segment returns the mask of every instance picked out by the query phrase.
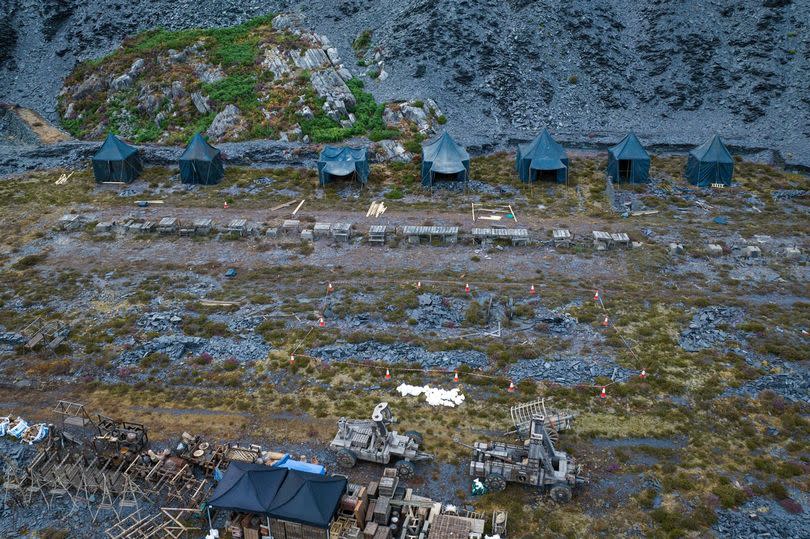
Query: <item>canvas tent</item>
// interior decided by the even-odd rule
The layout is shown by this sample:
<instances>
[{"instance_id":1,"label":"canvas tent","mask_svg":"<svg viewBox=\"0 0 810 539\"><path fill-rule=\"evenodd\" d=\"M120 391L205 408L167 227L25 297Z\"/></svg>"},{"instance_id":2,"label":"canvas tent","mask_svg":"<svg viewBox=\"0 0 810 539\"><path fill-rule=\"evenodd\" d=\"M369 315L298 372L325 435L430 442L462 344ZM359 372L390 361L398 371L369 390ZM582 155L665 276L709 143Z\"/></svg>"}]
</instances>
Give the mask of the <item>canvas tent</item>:
<instances>
[{"instance_id":1,"label":"canvas tent","mask_svg":"<svg viewBox=\"0 0 810 539\"><path fill-rule=\"evenodd\" d=\"M320 528L328 528L333 517L338 508L341 497L346 490L347 480L342 477L333 477L329 478L319 475L294 470L290 470L267 512L270 518L282 520Z\"/></svg>"},{"instance_id":2,"label":"canvas tent","mask_svg":"<svg viewBox=\"0 0 810 539\"><path fill-rule=\"evenodd\" d=\"M138 177L143 168L137 149L120 140L114 134L109 134L99 150L92 159L92 165L95 178L98 183L130 183Z\"/></svg>"},{"instance_id":3,"label":"canvas tent","mask_svg":"<svg viewBox=\"0 0 810 539\"><path fill-rule=\"evenodd\" d=\"M715 183L721 183L725 185L731 185L734 163L732 156L718 135L714 135L711 139L690 151L686 167L686 176L690 183L702 187L708 187Z\"/></svg>"},{"instance_id":4,"label":"canvas tent","mask_svg":"<svg viewBox=\"0 0 810 539\"><path fill-rule=\"evenodd\" d=\"M630 132L619 143L609 149L607 174L612 178L614 182L645 183L649 181L650 157L634 133Z\"/></svg>"},{"instance_id":5,"label":"canvas tent","mask_svg":"<svg viewBox=\"0 0 810 539\"><path fill-rule=\"evenodd\" d=\"M318 164L319 184L323 186L342 177L350 177L363 184L367 184L369 173L369 165L367 157L367 150L363 148L339 147L326 146L320 154Z\"/></svg>"},{"instance_id":6,"label":"canvas tent","mask_svg":"<svg viewBox=\"0 0 810 539\"><path fill-rule=\"evenodd\" d=\"M421 176L423 186L432 186L434 182L439 180L468 181L469 177L470 161L469 155L464 148L457 144L448 133L444 133L434 141L423 145Z\"/></svg>"},{"instance_id":7,"label":"canvas tent","mask_svg":"<svg viewBox=\"0 0 810 539\"><path fill-rule=\"evenodd\" d=\"M554 140L546 128L533 141L518 146L516 161L516 166L519 177L524 183L528 183L540 180L561 183L567 182L569 160L563 147Z\"/></svg>"},{"instance_id":8,"label":"canvas tent","mask_svg":"<svg viewBox=\"0 0 810 539\"><path fill-rule=\"evenodd\" d=\"M192 139L179 159L180 173L182 183L191 184L213 185L218 183L224 175L223 163L220 150L213 147L198 133Z\"/></svg>"},{"instance_id":9,"label":"canvas tent","mask_svg":"<svg viewBox=\"0 0 810 539\"><path fill-rule=\"evenodd\" d=\"M217 509L264 514L273 501L287 476L288 471L283 468L273 468L262 465L235 461L230 464L223 477L218 483L208 503L210 507Z\"/></svg>"}]
</instances>

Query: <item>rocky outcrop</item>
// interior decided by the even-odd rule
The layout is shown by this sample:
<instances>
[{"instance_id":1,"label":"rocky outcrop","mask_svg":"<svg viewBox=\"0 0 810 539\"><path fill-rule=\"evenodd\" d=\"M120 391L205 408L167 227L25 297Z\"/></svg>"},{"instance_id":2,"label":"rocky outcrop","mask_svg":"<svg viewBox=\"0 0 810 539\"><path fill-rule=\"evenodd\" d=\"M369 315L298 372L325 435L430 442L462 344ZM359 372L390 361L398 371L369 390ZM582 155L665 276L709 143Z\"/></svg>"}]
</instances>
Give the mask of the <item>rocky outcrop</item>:
<instances>
[{"instance_id":1,"label":"rocky outcrop","mask_svg":"<svg viewBox=\"0 0 810 539\"><path fill-rule=\"evenodd\" d=\"M211 125L206 132L208 136L216 140L222 139L226 134L231 133L239 126L241 121L240 111L234 104L229 104L220 112L215 117Z\"/></svg>"},{"instance_id":2,"label":"rocky outcrop","mask_svg":"<svg viewBox=\"0 0 810 539\"><path fill-rule=\"evenodd\" d=\"M338 121L343 117L348 116L348 109L353 108L356 104L356 99L347 85L334 69L328 69L312 73L311 80L314 89L319 96L326 100L323 107L327 115Z\"/></svg>"}]
</instances>

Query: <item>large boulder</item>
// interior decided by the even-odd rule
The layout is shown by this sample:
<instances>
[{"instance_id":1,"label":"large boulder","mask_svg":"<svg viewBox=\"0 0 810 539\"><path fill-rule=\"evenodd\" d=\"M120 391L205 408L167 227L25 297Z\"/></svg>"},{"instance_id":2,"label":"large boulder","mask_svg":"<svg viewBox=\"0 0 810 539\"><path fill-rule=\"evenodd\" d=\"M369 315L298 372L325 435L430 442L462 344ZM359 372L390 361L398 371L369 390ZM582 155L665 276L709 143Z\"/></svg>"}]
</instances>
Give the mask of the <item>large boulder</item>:
<instances>
[{"instance_id":1,"label":"large boulder","mask_svg":"<svg viewBox=\"0 0 810 539\"><path fill-rule=\"evenodd\" d=\"M274 79L275 81L290 73L290 68L286 61L279 50L276 46L269 46L264 51L264 57L262 60L261 64L264 69L273 73Z\"/></svg>"},{"instance_id":2,"label":"large boulder","mask_svg":"<svg viewBox=\"0 0 810 539\"><path fill-rule=\"evenodd\" d=\"M290 51L290 57L298 68L311 70L318 69L330 65L330 61L326 53L321 49L306 49L303 53L299 51Z\"/></svg>"},{"instance_id":3,"label":"large boulder","mask_svg":"<svg viewBox=\"0 0 810 539\"><path fill-rule=\"evenodd\" d=\"M337 111L342 111L348 109L353 109L356 104L356 99L343 79L337 74L335 70L330 68L325 70L312 73L311 78L311 82L317 94L326 100L324 107L325 111L327 108Z\"/></svg>"},{"instance_id":4,"label":"large boulder","mask_svg":"<svg viewBox=\"0 0 810 539\"><path fill-rule=\"evenodd\" d=\"M404 147L400 142L393 140L382 140L377 143L377 152L383 161L404 162L410 162L413 157Z\"/></svg>"},{"instance_id":5,"label":"large boulder","mask_svg":"<svg viewBox=\"0 0 810 539\"><path fill-rule=\"evenodd\" d=\"M225 78L225 74L220 66L212 66L208 64L203 64L199 63L194 65L194 71L198 78L204 83L209 84L213 84L222 80Z\"/></svg>"},{"instance_id":6,"label":"large boulder","mask_svg":"<svg viewBox=\"0 0 810 539\"><path fill-rule=\"evenodd\" d=\"M220 139L227 133L240 124L241 120L240 110L234 104L228 104L222 111L217 114L207 132L207 135L215 139Z\"/></svg>"},{"instance_id":7,"label":"large boulder","mask_svg":"<svg viewBox=\"0 0 810 539\"><path fill-rule=\"evenodd\" d=\"M119 91L127 89L132 87L134 83L133 78L128 74L124 74L112 80L110 86L113 91Z\"/></svg>"},{"instance_id":8,"label":"large boulder","mask_svg":"<svg viewBox=\"0 0 810 539\"><path fill-rule=\"evenodd\" d=\"M103 79L97 75L93 74L82 82L73 92L73 99L78 100L98 93L106 89L107 85Z\"/></svg>"},{"instance_id":9,"label":"large boulder","mask_svg":"<svg viewBox=\"0 0 810 539\"><path fill-rule=\"evenodd\" d=\"M200 114L208 114L211 110L211 106L210 101L208 97L199 92L192 92L191 97L192 101L195 107Z\"/></svg>"}]
</instances>

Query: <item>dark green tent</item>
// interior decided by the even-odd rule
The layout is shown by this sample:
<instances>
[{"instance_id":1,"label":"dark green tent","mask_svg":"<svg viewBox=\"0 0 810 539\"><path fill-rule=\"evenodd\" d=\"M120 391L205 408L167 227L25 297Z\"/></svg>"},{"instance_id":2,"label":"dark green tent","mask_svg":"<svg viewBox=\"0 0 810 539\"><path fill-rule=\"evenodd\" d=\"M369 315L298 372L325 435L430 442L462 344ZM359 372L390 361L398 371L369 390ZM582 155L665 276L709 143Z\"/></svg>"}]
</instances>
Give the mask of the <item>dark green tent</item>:
<instances>
[{"instance_id":1,"label":"dark green tent","mask_svg":"<svg viewBox=\"0 0 810 539\"><path fill-rule=\"evenodd\" d=\"M444 133L434 141L423 145L421 175L423 186L432 186L435 181L439 180L468 181L469 177L470 161L469 155L464 148L457 144L448 133Z\"/></svg>"},{"instance_id":2,"label":"dark green tent","mask_svg":"<svg viewBox=\"0 0 810 539\"><path fill-rule=\"evenodd\" d=\"M328 528L338 508L342 496L346 490L347 482L345 477L330 477L292 470L290 470L269 507L266 514L271 518L322 528Z\"/></svg>"},{"instance_id":3,"label":"dark green tent","mask_svg":"<svg viewBox=\"0 0 810 539\"><path fill-rule=\"evenodd\" d=\"M525 184L539 180L554 181L565 184L568 178L568 158L564 148L553 139L546 128L533 141L518 146L516 161L516 168L520 178Z\"/></svg>"},{"instance_id":4,"label":"dark green tent","mask_svg":"<svg viewBox=\"0 0 810 539\"><path fill-rule=\"evenodd\" d=\"M365 148L338 147L326 146L319 155L318 166L319 180L321 187L338 178L345 177L352 177L362 184L367 184L369 173L369 165L367 157L367 152Z\"/></svg>"},{"instance_id":5,"label":"dark green tent","mask_svg":"<svg viewBox=\"0 0 810 539\"><path fill-rule=\"evenodd\" d=\"M182 183L191 184L213 185L218 183L224 175L223 165L220 150L213 147L198 133L192 139L179 159L180 173Z\"/></svg>"},{"instance_id":6,"label":"dark green tent","mask_svg":"<svg viewBox=\"0 0 810 539\"><path fill-rule=\"evenodd\" d=\"M632 183L645 183L649 181L650 157L634 133L630 132L619 143L608 150L609 156L607 174L617 183L627 182Z\"/></svg>"},{"instance_id":7,"label":"dark green tent","mask_svg":"<svg viewBox=\"0 0 810 539\"><path fill-rule=\"evenodd\" d=\"M691 184L701 187L708 187L715 182L730 186L733 175L734 162L730 153L718 135L714 135L711 139L690 151L686 167L685 175Z\"/></svg>"},{"instance_id":8,"label":"dark green tent","mask_svg":"<svg viewBox=\"0 0 810 539\"><path fill-rule=\"evenodd\" d=\"M143 168L136 148L130 146L110 133L99 150L92 159L92 165L95 178L98 183L130 183L138 177Z\"/></svg>"}]
</instances>

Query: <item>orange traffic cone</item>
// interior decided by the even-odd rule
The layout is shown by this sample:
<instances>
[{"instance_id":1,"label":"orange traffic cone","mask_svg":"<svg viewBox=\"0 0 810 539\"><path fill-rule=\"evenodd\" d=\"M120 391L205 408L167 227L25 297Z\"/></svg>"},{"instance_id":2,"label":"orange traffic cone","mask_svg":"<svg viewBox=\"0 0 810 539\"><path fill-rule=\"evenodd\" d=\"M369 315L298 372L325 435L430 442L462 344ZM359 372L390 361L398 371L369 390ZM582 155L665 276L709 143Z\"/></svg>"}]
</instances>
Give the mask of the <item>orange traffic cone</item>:
<instances>
[{"instance_id":1,"label":"orange traffic cone","mask_svg":"<svg viewBox=\"0 0 810 539\"><path fill-rule=\"evenodd\" d=\"M319 320L318 324L321 328L325 327L325 322L323 318L321 317Z\"/></svg>"},{"instance_id":2,"label":"orange traffic cone","mask_svg":"<svg viewBox=\"0 0 810 539\"><path fill-rule=\"evenodd\" d=\"M388 380L390 380L391 379L391 375L389 369L386 369L385 379Z\"/></svg>"},{"instance_id":3,"label":"orange traffic cone","mask_svg":"<svg viewBox=\"0 0 810 539\"><path fill-rule=\"evenodd\" d=\"M453 381L457 383L458 381L459 383L459 378L458 373L457 371L454 371L454 377Z\"/></svg>"},{"instance_id":4,"label":"orange traffic cone","mask_svg":"<svg viewBox=\"0 0 810 539\"><path fill-rule=\"evenodd\" d=\"M465 291L468 295L469 294L471 289L470 290L470 285L467 283L465 286Z\"/></svg>"},{"instance_id":5,"label":"orange traffic cone","mask_svg":"<svg viewBox=\"0 0 810 539\"><path fill-rule=\"evenodd\" d=\"M510 383L508 388L508 392L513 392L515 391L515 387L513 383L514 382L510 380Z\"/></svg>"},{"instance_id":6,"label":"orange traffic cone","mask_svg":"<svg viewBox=\"0 0 810 539\"><path fill-rule=\"evenodd\" d=\"M294 364L295 358L293 354L291 354L290 357L290 364Z\"/></svg>"},{"instance_id":7,"label":"orange traffic cone","mask_svg":"<svg viewBox=\"0 0 810 539\"><path fill-rule=\"evenodd\" d=\"M532 284L529 291L530 295L534 295L536 293L535 290L535 286Z\"/></svg>"},{"instance_id":8,"label":"orange traffic cone","mask_svg":"<svg viewBox=\"0 0 810 539\"><path fill-rule=\"evenodd\" d=\"M604 386L602 386L600 396L600 398L605 399L607 398L606 391L606 387Z\"/></svg>"},{"instance_id":9,"label":"orange traffic cone","mask_svg":"<svg viewBox=\"0 0 810 539\"><path fill-rule=\"evenodd\" d=\"M601 325L605 327L607 327L609 324L608 317L609 316L605 315L604 319Z\"/></svg>"},{"instance_id":10,"label":"orange traffic cone","mask_svg":"<svg viewBox=\"0 0 810 539\"><path fill-rule=\"evenodd\" d=\"M416 288L419 289L421 289L421 281L418 281L416 284Z\"/></svg>"},{"instance_id":11,"label":"orange traffic cone","mask_svg":"<svg viewBox=\"0 0 810 539\"><path fill-rule=\"evenodd\" d=\"M228 209L229 206L226 200L223 205L223 209Z\"/></svg>"},{"instance_id":12,"label":"orange traffic cone","mask_svg":"<svg viewBox=\"0 0 810 539\"><path fill-rule=\"evenodd\" d=\"M333 292L333 286L331 282L329 282L327 288L327 293L329 293Z\"/></svg>"},{"instance_id":13,"label":"orange traffic cone","mask_svg":"<svg viewBox=\"0 0 810 539\"><path fill-rule=\"evenodd\" d=\"M642 369L641 373L640 374L640 378L645 379L647 375L645 369Z\"/></svg>"},{"instance_id":14,"label":"orange traffic cone","mask_svg":"<svg viewBox=\"0 0 810 539\"><path fill-rule=\"evenodd\" d=\"M599 299L599 292L600 291L596 290L594 292L594 298L593 296L594 301L598 301Z\"/></svg>"}]
</instances>

